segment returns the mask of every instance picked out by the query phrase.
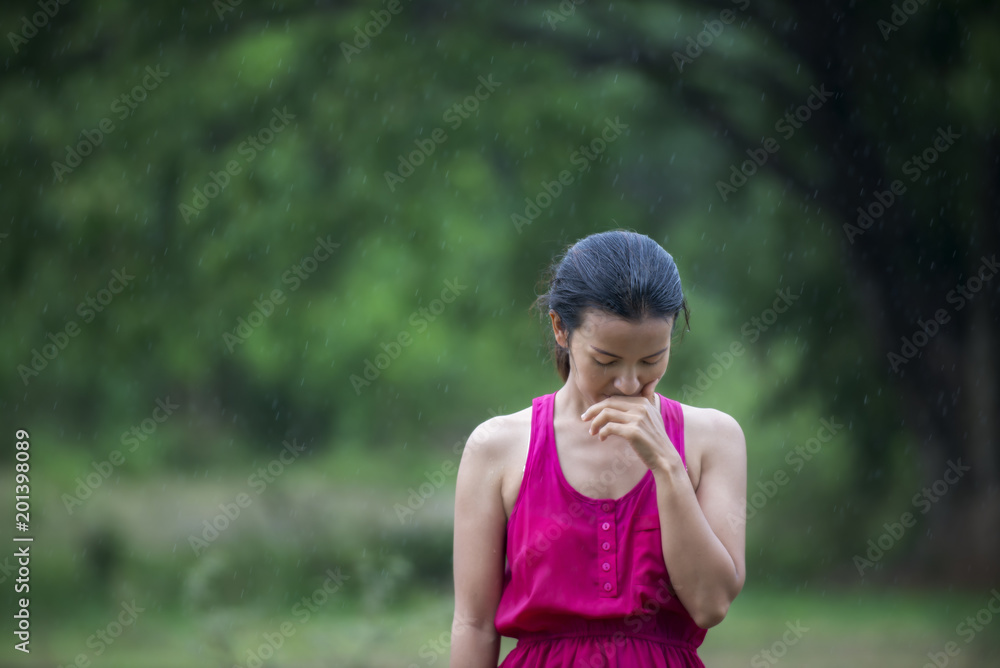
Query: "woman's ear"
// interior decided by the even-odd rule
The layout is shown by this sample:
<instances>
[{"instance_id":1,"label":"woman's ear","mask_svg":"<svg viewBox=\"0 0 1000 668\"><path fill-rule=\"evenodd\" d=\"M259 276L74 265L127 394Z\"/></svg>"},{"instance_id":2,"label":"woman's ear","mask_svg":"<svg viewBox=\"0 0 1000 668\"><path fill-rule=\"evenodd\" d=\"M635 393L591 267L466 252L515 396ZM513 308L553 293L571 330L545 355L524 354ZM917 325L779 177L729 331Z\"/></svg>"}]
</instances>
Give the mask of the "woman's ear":
<instances>
[{"instance_id":1,"label":"woman's ear","mask_svg":"<svg viewBox=\"0 0 1000 668\"><path fill-rule=\"evenodd\" d=\"M549 314L553 329L554 336L557 344L564 348L568 348L568 337L563 327L561 319L555 311L550 309Z\"/></svg>"}]
</instances>

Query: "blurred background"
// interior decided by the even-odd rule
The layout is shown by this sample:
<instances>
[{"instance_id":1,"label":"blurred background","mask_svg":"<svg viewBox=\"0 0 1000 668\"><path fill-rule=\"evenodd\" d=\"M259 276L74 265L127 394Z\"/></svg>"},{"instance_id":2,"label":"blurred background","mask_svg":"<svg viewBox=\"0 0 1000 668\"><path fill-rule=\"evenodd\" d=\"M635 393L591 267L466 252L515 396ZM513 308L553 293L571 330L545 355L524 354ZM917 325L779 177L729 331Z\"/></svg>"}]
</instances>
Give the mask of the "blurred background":
<instances>
[{"instance_id":1,"label":"blurred background","mask_svg":"<svg viewBox=\"0 0 1000 668\"><path fill-rule=\"evenodd\" d=\"M748 446L747 585L723 623L710 631L701 653L708 666L997 666L1000 646L1000 461L998 457L1000 140L997 136L1000 11L995 2L556 2L487 3L38 0L0 8L3 66L0 76L0 286L0 411L3 417L2 508L9 536L30 536L30 654L15 650L17 542L0 552L5 624L2 666L406 667L447 665L453 599L451 559L455 472L468 434L491 415L514 412L561 386L550 355L548 325L529 309L548 265L569 243L594 232L625 227L650 235L676 258L693 317L657 391L685 403L722 409L742 424ZM15 524L17 429L29 434L30 518L25 532Z\"/></svg>"}]
</instances>

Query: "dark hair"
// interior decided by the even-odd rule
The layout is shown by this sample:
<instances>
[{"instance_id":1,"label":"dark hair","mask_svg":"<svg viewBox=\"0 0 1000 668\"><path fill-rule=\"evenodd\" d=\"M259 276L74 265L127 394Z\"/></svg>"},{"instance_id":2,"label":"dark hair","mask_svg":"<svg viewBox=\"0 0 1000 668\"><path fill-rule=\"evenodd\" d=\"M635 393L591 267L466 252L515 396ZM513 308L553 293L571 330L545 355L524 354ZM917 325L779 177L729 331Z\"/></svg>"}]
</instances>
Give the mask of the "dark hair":
<instances>
[{"instance_id":1,"label":"dark hair","mask_svg":"<svg viewBox=\"0 0 1000 668\"><path fill-rule=\"evenodd\" d=\"M571 245L551 266L547 274L547 292L538 296L533 306L539 310L544 320L550 309L558 315L569 337L579 327L588 308L594 308L636 323L647 317L671 318L675 326L678 313L683 312L686 329L689 321L688 306L682 292L679 274L672 256L650 237L633 231L619 229L590 235ZM557 370L565 383L568 378L570 367L568 350L553 342L553 351Z\"/></svg>"}]
</instances>

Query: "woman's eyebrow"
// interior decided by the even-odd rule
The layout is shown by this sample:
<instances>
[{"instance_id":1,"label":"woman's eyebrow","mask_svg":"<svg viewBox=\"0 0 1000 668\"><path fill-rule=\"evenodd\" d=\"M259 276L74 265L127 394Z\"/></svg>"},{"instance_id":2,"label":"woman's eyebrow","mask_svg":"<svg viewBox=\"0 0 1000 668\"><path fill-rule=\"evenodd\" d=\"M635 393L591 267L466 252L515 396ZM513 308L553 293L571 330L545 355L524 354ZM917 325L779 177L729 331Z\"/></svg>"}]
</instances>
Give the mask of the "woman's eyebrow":
<instances>
[{"instance_id":1,"label":"woman's eyebrow","mask_svg":"<svg viewBox=\"0 0 1000 668\"><path fill-rule=\"evenodd\" d=\"M621 359L621 357L615 354L600 349L595 346L591 345L590 347L596 351L605 355L616 358ZM665 348L652 354L644 356L642 359L653 357L662 353L668 349Z\"/></svg>"}]
</instances>

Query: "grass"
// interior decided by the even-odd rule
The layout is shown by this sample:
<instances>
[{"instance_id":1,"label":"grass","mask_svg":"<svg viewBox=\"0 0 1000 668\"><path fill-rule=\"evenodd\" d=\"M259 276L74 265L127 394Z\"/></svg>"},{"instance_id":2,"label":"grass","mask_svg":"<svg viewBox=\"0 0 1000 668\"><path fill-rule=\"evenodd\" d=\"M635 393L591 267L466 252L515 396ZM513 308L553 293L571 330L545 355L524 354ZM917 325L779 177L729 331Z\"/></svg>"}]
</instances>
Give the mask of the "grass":
<instances>
[{"instance_id":1,"label":"grass","mask_svg":"<svg viewBox=\"0 0 1000 668\"><path fill-rule=\"evenodd\" d=\"M454 499L453 476L448 476L404 526L393 510L446 461L459 461L454 453L393 452L392 467L362 451L344 450L335 455L295 464L250 505L206 554L193 557L187 536L247 486L246 471L213 477L164 477L153 480L118 480L101 488L71 517L61 505L58 486L40 482L38 551L31 565L46 577L32 582L32 654L8 650L0 660L0 668L69 668L79 654L95 668L257 668L251 654L286 623L291 631L262 665L271 668L416 668L447 666L452 593L424 590L403 599L416 585L427 588L431 574L443 583L449 574L450 530ZM734 604L725 622L710 631L700 653L709 668L772 666L760 653L774 649L782 666L921 668L950 641L961 651L946 663L952 668L995 668L1000 649L1000 624L986 608L990 592L957 593L809 585L792 591L765 587L761 571ZM316 564L340 566L353 578L346 589L304 620L292 614L293 601L317 584ZM90 636L113 621L121 601L135 596L148 609L98 656ZM95 527L112 529L120 539L113 576L102 586L91 551L102 544L91 536ZM991 622L967 644L956 628L966 617L985 610ZM781 645L788 622L809 629L793 645ZM501 658L515 646L514 639L502 639ZM47 606L58 605L63 617L48 614ZM104 591L107 608L94 600ZM357 480L376 480L378 484L360 485Z\"/></svg>"},{"instance_id":2,"label":"grass","mask_svg":"<svg viewBox=\"0 0 1000 668\"><path fill-rule=\"evenodd\" d=\"M110 611L88 611L58 625L36 620L33 654L2 662L0 666L49 668L69 665L80 652L100 668L247 668L250 652L265 643L265 634L280 641L280 645L263 665L290 668L420 668L446 665L453 599L445 592L418 594L406 604L376 613L344 600L323 607L306 619L287 610L273 610L268 614L254 608L220 609L185 615L148 610L98 657L87 644L88 637L113 618ZM991 595L864 591L771 591L750 589L741 594L723 623L710 631L700 653L708 668L729 668L774 665L759 654L780 641L790 622L809 630L785 649L779 662L787 666L876 668L920 668L928 661L927 652L942 652L947 641L956 641L961 653L947 662L951 668L987 668L1000 651L1000 629L987 626L968 643L955 630L964 618L984 608ZM515 640L502 640L501 658L514 646ZM292 632L282 636L282 623Z\"/></svg>"}]
</instances>

